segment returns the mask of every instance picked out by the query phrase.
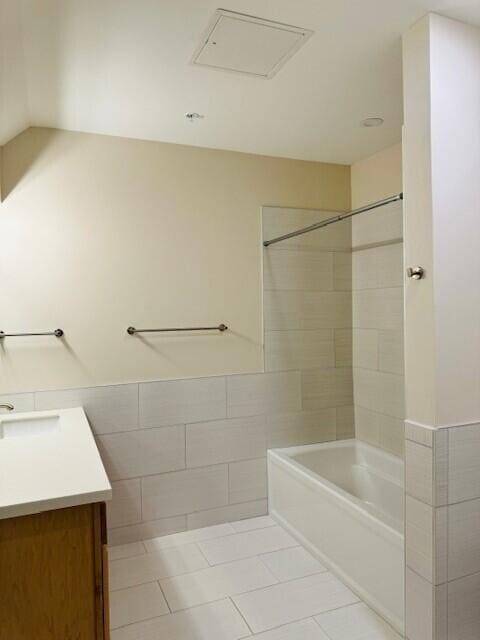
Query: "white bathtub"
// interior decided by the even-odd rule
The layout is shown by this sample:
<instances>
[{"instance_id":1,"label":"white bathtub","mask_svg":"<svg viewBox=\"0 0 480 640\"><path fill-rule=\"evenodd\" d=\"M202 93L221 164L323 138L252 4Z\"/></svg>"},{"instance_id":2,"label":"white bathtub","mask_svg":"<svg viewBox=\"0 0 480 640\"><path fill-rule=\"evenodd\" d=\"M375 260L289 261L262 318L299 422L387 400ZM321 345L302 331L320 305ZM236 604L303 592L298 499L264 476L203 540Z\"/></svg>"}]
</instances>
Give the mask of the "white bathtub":
<instances>
[{"instance_id":1,"label":"white bathtub","mask_svg":"<svg viewBox=\"0 0 480 640\"><path fill-rule=\"evenodd\" d=\"M290 531L293 535L346 583L364 600L400 632L404 633L404 517L403 460L357 440L347 440L330 443L273 450L268 451L269 505L271 515Z\"/></svg>"}]
</instances>

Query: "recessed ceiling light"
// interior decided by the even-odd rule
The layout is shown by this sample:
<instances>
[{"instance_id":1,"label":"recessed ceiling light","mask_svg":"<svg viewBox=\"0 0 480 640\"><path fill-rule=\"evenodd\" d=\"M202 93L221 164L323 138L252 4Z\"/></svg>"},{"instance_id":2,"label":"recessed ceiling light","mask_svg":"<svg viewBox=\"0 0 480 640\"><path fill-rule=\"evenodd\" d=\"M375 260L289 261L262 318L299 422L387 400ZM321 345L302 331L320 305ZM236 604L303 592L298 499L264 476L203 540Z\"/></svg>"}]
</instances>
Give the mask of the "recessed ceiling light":
<instances>
[{"instance_id":1,"label":"recessed ceiling light","mask_svg":"<svg viewBox=\"0 0 480 640\"><path fill-rule=\"evenodd\" d=\"M368 128L382 126L384 123L384 119L380 117L371 117L366 119L361 122L361 125Z\"/></svg>"},{"instance_id":2,"label":"recessed ceiling light","mask_svg":"<svg viewBox=\"0 0 480 640\"><path fill-rule=\"evenodd\" d=\"M188 119L186 120L193 123L195 121L193 120L203 119L205 116L196 112L189 112L185 114L185 118Z\"/></svg>"}]
</instances>

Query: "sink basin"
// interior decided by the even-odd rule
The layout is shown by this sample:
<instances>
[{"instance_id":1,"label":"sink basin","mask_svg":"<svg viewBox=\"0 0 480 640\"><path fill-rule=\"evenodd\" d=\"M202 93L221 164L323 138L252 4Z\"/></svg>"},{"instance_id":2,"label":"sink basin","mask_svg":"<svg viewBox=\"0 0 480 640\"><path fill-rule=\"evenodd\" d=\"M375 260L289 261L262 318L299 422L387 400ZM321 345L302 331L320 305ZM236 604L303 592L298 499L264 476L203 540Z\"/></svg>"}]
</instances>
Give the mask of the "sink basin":
<instances>
[{"instance_id":1,"label":"sink basin","mask_svg":"<svg viewBox=\"0 0 480 640\"><path fill-rule=\"evenodd\" d=\"M34 417L25 417L12 415L14 416L4 417L0 418L0 439L15 438L38 436L55 433L60 430L60 417L57 415L50 415Z\"/></svg>"}]
</instances>

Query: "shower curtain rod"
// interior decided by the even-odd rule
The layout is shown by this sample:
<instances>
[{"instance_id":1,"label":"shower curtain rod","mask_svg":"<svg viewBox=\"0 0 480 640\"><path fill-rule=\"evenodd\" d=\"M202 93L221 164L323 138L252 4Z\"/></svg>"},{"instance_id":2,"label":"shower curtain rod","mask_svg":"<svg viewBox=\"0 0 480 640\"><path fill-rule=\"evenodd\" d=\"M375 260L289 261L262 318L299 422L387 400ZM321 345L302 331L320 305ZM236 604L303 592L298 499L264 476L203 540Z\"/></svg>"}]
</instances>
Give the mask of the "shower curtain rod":
<instances>
[{"instance_id":1,"label":"shower curtain rod","mask_svg":"<svg viewBox=\"0 0 480 640\"><path fill-rule=\"evenodd\" d=\"M348 219L361 213L367 212L384 206L391 203L403 200L403 193L398 194L343 214L338 215L327 219L323 221L278 237L263 242L263 246L267 247L273 244L325 227L329 225L343 220Z\"/></svg>"}]
</instances>

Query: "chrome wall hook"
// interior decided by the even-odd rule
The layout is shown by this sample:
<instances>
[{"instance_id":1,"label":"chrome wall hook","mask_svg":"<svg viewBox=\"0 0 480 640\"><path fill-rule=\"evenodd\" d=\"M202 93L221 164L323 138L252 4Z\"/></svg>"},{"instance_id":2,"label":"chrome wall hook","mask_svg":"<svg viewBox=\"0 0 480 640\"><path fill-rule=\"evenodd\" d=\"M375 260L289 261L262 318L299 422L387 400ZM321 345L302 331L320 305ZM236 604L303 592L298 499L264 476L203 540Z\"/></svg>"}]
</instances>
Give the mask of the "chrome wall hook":
<instances>
[{"instance_id":1,"label":"chrome wall hook","mask_svg":"<svg viewBox=\"0 0 480 640\"><path fill-rule=\"evenodd\" d=\"M423 278L425 272L423 267L419 266L415 266L413 267L408 267L407 270L407 274L408 278L415 280L419 280Z\"/></svg>"}]
</instances>

